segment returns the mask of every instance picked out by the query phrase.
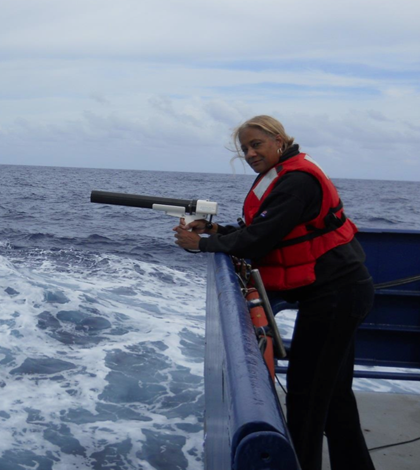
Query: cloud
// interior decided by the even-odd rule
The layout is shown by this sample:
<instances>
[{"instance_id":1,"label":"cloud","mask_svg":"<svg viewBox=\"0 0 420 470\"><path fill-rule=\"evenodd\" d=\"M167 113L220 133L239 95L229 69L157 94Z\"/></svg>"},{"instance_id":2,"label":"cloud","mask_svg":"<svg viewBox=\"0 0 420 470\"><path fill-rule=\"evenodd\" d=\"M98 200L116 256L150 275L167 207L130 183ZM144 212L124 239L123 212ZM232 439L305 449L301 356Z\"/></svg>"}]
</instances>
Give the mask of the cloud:
<instances>
[{"instance_id":1,"label":"cloud","mask_svg":"<svg viewBox=\"0 0 420 470\"><path fill-rule=\"evenodd\" d=\"M45 164L56 166L78 166L180 171L231 172L230 161L233 155L226 147L231 147L230 134L232 127L245 118L243 105L235 106L221 100L210 101L194 99L186 103L158 96L150 100L150 113L147 119L132 119L104 112L86 112L78 120L46 125L38 125L22 120L16 122L7 130L3 129L0 135L0 152L6 156L9 148L20 149L18 163L30 163L24 159L42 154ZM420 143L419 133L412 130L408 131L397 121L379 121L368 113L355 111L339 119L332 119L326 114L289 114L286 127L303 149L313 156L332 177L353 177L377 179L411 179L416 170L420 170L418 161L406 151L409 146L418 147ZM236 164L237 171L243 172L241 165ZM410 173L405 175L404 166L410 169ZM405 160L395 157L399 155L405 155Z\"/></svg>"},{"instance_id":2,"label":"cloud","mask_svg":"<svg viewBox=\"0 0 420 470\"><path fill-rule=\"evenodd\" d=\"M283 121L290 133L317 158L332 176L373 177L412 179L416 174L420 98L418 77L420 73L420 33L417 22L420 6L416 0L357 0L338 2L332 0L283 2L260 0L257 5L251 0L178 1L108 0L74 0L68 3L49 0L10 0L3 2L0 25L0 163L44 164L200 171L230 172L230 153L225 150L232 129L254 114L271 114ZM405 158L396 158L402 152Z\"/></svg>"},{"instance_id":3,"label":"cloud","mask_svg":"<svg viewBox=\"0 0 420 470\"><path fill-rule=\"evenodd\" d=\"M110 103L106 97L102 94L97 92L91 92L89 96L92 100L100 104L105 105L110 104Z\"/></svg>"},{"instance_id":4,"label":"cloud","mask_svg":"<svg viewBox=\"0 0 420 470\"><path fill-rule=\"evenodd\" d=\"M416 44L418 37L417 19L420 8L416 0L402 0L398 3L388 0L350 0L339 2L328 0L301 0L285 3L274 0L260 0L257 8L252 0L214 0L210 2L187 0L172 2L157 0L150 2L143 0L74 0L70 2L58 2L54 0L13 0L2 5L2 50L12 50L16 53L67 54L95 56L129 56L141 58L195 58L201 57L233 59L255 57L294 57L298 55L318 57L335 56L341 52L359 57L390 47L395 49Z\"/></svg>"}]
</instances>

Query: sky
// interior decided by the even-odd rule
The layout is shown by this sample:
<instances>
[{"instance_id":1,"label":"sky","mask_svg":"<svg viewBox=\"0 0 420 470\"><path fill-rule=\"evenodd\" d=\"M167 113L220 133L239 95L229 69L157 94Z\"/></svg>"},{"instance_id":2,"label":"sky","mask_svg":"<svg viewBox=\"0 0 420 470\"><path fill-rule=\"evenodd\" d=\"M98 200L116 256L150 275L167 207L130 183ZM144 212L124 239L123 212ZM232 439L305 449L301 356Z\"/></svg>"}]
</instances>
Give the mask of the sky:
<instances>
[{"instance_id":1,"label":"sky","mask_svg":"<svg viewBox=\"0 0 420 470\"><path fill-rule=\"evenodd\" d=\"M231 135L236 126L257 114L267 114L279 119L304 152L310 154L331 177L420 181L420 1L411 0L222 0L0 0L0 164L6 164L226 173L254 173L233 158Z\"/></svg>"}]
</instances>

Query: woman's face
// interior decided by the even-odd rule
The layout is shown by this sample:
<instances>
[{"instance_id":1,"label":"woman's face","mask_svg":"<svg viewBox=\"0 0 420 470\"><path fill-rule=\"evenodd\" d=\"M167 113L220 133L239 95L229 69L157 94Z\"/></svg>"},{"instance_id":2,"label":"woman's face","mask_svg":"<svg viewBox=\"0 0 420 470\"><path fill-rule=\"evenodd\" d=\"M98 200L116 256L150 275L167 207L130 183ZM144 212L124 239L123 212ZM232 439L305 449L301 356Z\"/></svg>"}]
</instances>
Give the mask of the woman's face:
<instances>
[{"instance_id":1,"label":"woman's face","mask_svg":"<svg viewBox=\"0 0 420 470\"><path fill-rule=\"evenodd\" d=\"M246 161L256 173L264 173L278 163L280 156L277 150L282 147L283 142L280 136L273 137L269 136L261 130L253 127L247 127L239 135L239 139L244 156Z\"/></svg>"}]
</instances>

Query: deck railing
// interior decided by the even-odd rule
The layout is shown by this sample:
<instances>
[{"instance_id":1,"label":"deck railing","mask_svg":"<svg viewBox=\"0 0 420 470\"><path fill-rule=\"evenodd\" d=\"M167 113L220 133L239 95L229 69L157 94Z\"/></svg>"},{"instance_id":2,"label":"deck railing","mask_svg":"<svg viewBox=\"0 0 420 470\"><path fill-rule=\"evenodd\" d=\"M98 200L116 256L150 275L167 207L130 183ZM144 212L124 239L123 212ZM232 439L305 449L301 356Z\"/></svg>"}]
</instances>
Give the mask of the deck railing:
<instances>
[{"instance_id":1,"label":"deck railing","mask_svg":"<svg viewBox=\"0 0 420 470\"><path fill-rule=\"evenodd\" d=\"M371 366L364 368L356 368L354 377L407 380L420 381L420 231L383 230L379 229L361 229L357 236L366 253L366 264L373 278L376 289L373 309L358 331L356 339L356 365ZM283 365L276 368L277 373L284 373L288 367ZM290 341L285 340L285 345L288 349ZM290 308L290 304L283 307Z\"/></svg>"},{"instance_id":2,"label":"deck railing","mask_svg":"<svg viewBox=\"0 0 420 470\"><path fill-rule=\"evenodd\" d=\"M289 435L273 383L258 347L248 308L242 295L232 262L229 257L221 253L209 255L208 260L205 378L205 470L276 470L299 470L299 466Z\"/></svg>"}]
</instances>

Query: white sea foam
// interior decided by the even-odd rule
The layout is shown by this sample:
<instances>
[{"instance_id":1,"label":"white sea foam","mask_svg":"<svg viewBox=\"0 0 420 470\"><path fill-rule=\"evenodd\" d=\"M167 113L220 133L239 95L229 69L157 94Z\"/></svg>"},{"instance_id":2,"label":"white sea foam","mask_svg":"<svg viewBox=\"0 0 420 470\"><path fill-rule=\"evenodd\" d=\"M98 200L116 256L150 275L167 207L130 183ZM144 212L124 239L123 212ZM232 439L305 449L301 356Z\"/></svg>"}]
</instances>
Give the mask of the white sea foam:
<instances>
[{"instance_id":1,"label":"white sea foam","mask_svg":"<svg viewBox=\"0 0 420 470\"><path fill-rule=\"evenodd\" d=\"M1 409L0 452L26 450L32 452L32 457L21 457L20 464L30 466L36 455L48 458L54 469L99 468L101 458L118 466L109 468L134 468L155 469L157 447L161 446L159 459L178 459L184 468L195 469L202 456L202 394L205 279L170 268L113 256L98 256L87 266L69 266L60 272L48 256L37 267L0 258L0 291L2 310L0 330L1 358L0 378L2 398ZM120 445L119 457L112 457L116 445ZM131 386L137 387L138 396L132 394ZM145 381L141 380L141 373L146 374ZM160 444L155 440L159 434Z\"/></svg>"}]
</instances>

